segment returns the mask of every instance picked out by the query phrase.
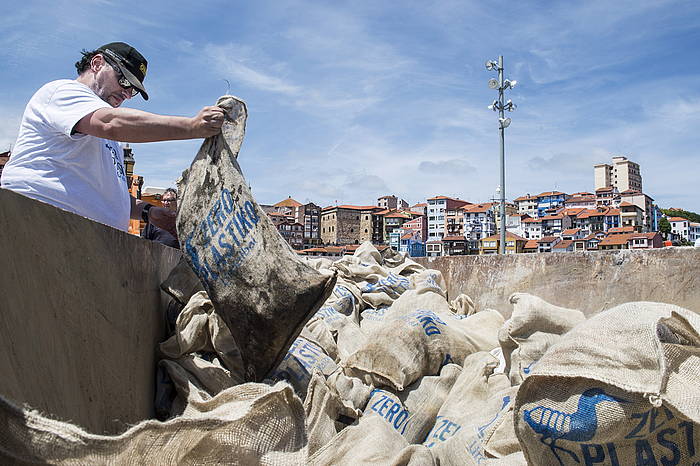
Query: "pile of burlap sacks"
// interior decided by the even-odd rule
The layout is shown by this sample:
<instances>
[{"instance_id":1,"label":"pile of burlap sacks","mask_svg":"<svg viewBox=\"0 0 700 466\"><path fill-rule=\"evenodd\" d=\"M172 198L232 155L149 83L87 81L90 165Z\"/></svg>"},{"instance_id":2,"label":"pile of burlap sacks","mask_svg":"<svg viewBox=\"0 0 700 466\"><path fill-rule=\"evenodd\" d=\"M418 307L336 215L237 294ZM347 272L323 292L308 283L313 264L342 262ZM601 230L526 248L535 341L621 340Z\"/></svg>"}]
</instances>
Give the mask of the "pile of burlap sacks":
<instances>
[{"instance_id":1,"label":"pile of burlap sacks","mask_svg":"<svg viewBox=\"0 0 700 466\"><path fill-rule=\"evenodd\" d=\"M476 308L468 295L448 297L444 277L389 249L381 254L368 242L341 260L312 259L305 263L289 247L253 197L236 160L243 138L247 111L242 101L227 95L217 102L227 112L222 134L205 140L182 183L178 230L185 257L162 286L173 298L168 314L173 317L173 334L159 346L157 409L161 421L147 420L116 436L99 436L0 398L0 464L362 464L645 465L700 464L700 318L688 310L662 303L627 303L587 318L578 310L557 307L529 294L516 293L497 310Z\"/></svg>"},{"instance_id":2,"label":"pile of burlap sacks","mask_svg":"<svg viewBox=\"0 0 700 466\"><path fill-rule=\"evenodd\" d=\"M263 383L245 383L243 364L238 345L201 287L181 279L176 270L163 286L181 307L172 336L160 345L162 387L173 386L170 396L161 394L161 412L169 421L146 421L115 437L98 436L3 401L0 411L0 447L5 457L21 463L102 464L505 464L602 464L696 464L700 459L700 334L700 319L691 311L660 303L627 303L586 319L580 311L555 306L523 292L511 295L512 316L506 321L498 310L476 309L466 294L449 300L442 275L388 249L383 255L367 242L352 255L337 260L309 259L314 268L339 274L333 293L305 326L277 367Z\"/></svg>"}]
</instances>

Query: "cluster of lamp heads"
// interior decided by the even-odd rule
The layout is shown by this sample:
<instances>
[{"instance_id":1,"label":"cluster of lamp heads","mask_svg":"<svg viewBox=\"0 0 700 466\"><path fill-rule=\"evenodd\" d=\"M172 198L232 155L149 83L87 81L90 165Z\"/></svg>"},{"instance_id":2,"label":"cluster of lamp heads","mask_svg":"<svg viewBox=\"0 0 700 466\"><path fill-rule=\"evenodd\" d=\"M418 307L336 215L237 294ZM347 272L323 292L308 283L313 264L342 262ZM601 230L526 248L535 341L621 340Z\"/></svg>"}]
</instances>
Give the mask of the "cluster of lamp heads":
<instances>
[{"instance_id":1,"label":"cluster of lamp heads","mask_svg":"<svg viewBox=\"0 0 700 466\"><path fill-rule=\"evenodd\" d=\"M508 89L513 89L516 85L518 81L506 79L502 82L496 78L491 78L488 82L489 88L502 92ZM518 106L509 99L506 103L502 104L499 100L495 100L487 108L495 112L498 111L506 111L513 112ZM503 69L496 60L488 60L485 62L485 66L488 71L496 70L502 73ZM511 118L499 118L499 123L501 128L507 128L511 122Z\"/></svg>"}]
</instances>

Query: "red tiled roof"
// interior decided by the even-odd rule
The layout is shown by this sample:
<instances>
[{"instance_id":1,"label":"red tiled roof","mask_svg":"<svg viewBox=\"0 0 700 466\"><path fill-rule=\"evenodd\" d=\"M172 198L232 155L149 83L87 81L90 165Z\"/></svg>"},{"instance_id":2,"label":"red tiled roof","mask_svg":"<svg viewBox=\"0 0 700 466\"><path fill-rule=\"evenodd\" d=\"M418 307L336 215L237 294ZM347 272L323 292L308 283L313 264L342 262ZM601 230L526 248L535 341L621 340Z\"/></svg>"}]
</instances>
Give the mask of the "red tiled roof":
<instances>
[{"instance_id":1,"label":"red tiled roof","mask_svg":"<svg viewBox=\"0 0 700 466\"><path fill-rule=\"evenodd\" d=\"M541 223L541 218L527 218L522 220L523 223Z\"/></svg>"},{"instance_id":2,"label":"red tiled roof","mask_svg":"<svg viewBox=\"0 0 700 466\"><path fill-rule=\"evenodd\" d=\"M463 236L447 236L442 238L442 241L466 241L466 238Z\"/></svg>"},{"instance_id":3,"label":"red tiled roof","mask_svg":"<svg viewBox=\"0 0 700 466\"><path fill-rule=\"evenodd\" d=\"M323 211L335 209L336 208L340 209L355 210L376 210L381 209L377 206L365 206L345 205L340 205L336 206L329 206L325 207L322 209Z\"/></svg>"},{"instance_id":4,"label":"red tiled roof","mask_svg":"<svg viewBox=\"0 0 700 466\"><path fill-rule=\"evenodd\" d=\"M535 196L525 195L527 196L521 196L515 199L514 198L514 202L529 200L535 200L538 198Z\"/></svg>"},{"instance_id":5,"label":"red tiled roof","mask_svg":"<svg viewBox=\"0 0 700 466\"><path fill-rule=\"evenodd\" d=\"M564 216L559 214L555 214L553 215L549 215L541 217L540 220L552 220L563 219L564 217Z\"/></svg>"},{"instance_id":6,"label":"red tiled roof","mask_svg":"<svg viewBox=\"0 0 700 466\"><path fill-rule=\"evenodd\" d=\"M383 215L386 218L411 218L411 216L407 214L400 212L394 212Z\"/></svg>"},{"instance_id":7,"label":"red tiled roof","mask_svg":"<svg viewBox=\"0 0 700 466\"><path fill-rule=\"evenodd\" d=\"M574 235L580 231L580 228L571 228L569 229L565 229L562 233L562 235Z\"/></svg>"},{"instance_id":8,"label":"red tiled roof","mask_svg":"<svg viewBox=\"0 0 700 466\"><path fill-rule=\"evenodd\" d=\"M596 193L602 192L606 192L613 191L613 187L604 187L596 189Z\"/></svg>"},{"instance_id":9,"label":"red tiled roof","mask_svg":"<svg viewBox=\"0 0 700 466\"><path fill-rule=\"evenodd\" d=\"M574 242L571 240L562 240L561 242L553 246L553 249L566 249Z\"/></svg>"},{"instance_id":10,"label":"red tiled roof","mask_svg":"<svg viewBox=\"0 0 700 466\"><path fill-rule=\"evenodd\" d=\"M290 197L275 204L273 205L276 207L299 207L303 205Z\"/></svg>"},{"instance_id":11,"label":"red tiled roof","mask_svg":"<svg viewBox=\"0 0 700 466\"><path fill-rule=\"evenodd\" d=\"M538 241L536 240L529 240L525 243L524 248L525 249L537 249L538 247Z\"/></svg>"},{"instance_id":12,"label":"red tiled roof","mask_svg":"<svg viewBox=\"0 0 700 466\"><path fill-rule=\"evenodd\" d=\"M460 208L462 210L469 213L478 213L485 212L489 210L493 207L494 203L484 203L482 204L476 204L466 205Z\"/></svg>"},{"instance_id":13,"label":"red tiled roof","mask_svg":"<svg viewBox=\"0 0 700 466\"><path fill-rule=\"evenodd\" d=\"M559 211L558 214L566 216L575 216L582 212L583 211L588 210L584 207L572 208L568 207L570 208L566 208Z\"/></svg>"},{"instance_id":14,"label":"red tiled roof","mask_svg":"<svg viewBox=\"0 0 700 466\"><path fill-rule=\"evenodd\" d=\"M556 236L547 236L538 240L537 239L538 243L550 243L560 238Z\"/></svg>"},{"instance_id":15,"label":"red tiled roof","mask_svg":"<svg viewBox=\"0 0 700 466\"><path fill-rule=\"evenodd\" d=\"M411 233L406 233L400 237L402 238L400 239L409 239L413 237L413 234Z\"/></svg>"},{"instance_id":16,"label":"red tiled roof","mask_svg":"<svg viewBox=\"0 0 700 466\"><path fill-rule=\"evenodd\" d=\"M506 234L506 241L509 240L523 241L527 241L527 239L519 236L507 231ZM482 240L480 241L489 240L500 240L500 233L498 233L485 238L480 239Z\"/></svg>"},{"instance_id":17,"label":"red tiled roof","mask_svg":"<svg viewBox=\"0 0 700 466\"><path fill-rule=\"evenodd\" d=\"M626 233L624 234L616 234L610 235L600 241L599 245L602 246L615 245L619 245L626 244L629 240L631 235Z\"/></svg>"},{"instance_id":18,"label":"red tiled roof","mask_svg":"<svg viewBox=\"0 0 700 466\"><path fill-rule=\"evenodd\" d=\"M429 200L438 200L442 199L451 200L459 200L461 199L445 196L440 195L430 198L427 199Z\"/></svg>"},{"instance_id":19,"label":"red tiled roof","mask_svg":"<svg viewBox=\"0 0 700 466\"><path fill-rule=\"evenodd\" d=\"M552 196L565 195L565 193L557 191L551 191L549 192L543 192L536 196L538 199L539 197Z\"/></svg>"},{"instance_id":20,"label":"red tiled roof","mask_svg":"<svg viewBox=\"0 0 700 466\"><path fill-rule=\"evenodd\" d=\"M610 234L632 233L634 232L634 227L632 226L624 226L622 227L614 227L609 229L608 232Z\"/></svg>"},{"instance_id":21,"label":"red tiled roof","mask_svg":"<svg viewBox=\"0 0 700 466\"><path fill-rule=\"evenodd\" d=\"M685 221L689 221L688 219L680 217L669 217L668 220L670 222L676 222Z\"/></svg>"}]
</instances>

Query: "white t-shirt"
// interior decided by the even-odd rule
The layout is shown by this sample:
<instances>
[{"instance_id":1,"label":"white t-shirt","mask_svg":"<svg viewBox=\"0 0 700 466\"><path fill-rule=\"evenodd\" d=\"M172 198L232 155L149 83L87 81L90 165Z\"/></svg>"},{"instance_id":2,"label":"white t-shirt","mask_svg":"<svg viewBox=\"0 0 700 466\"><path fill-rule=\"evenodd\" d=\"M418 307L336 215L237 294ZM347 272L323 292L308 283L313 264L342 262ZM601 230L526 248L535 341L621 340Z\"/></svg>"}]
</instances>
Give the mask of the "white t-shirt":
<instances>
[{"instance_id":1,"label":"white t-shirt","mask_svg":"<svg viewBox=\"0 0 700 466\"><path fill-rule=\"evenodd\" d=\"M131 204L123 160L123 151L119 143L109 140L71 132L80 119L96 110L110 106L85 85L73 80L58 80L49 83L40 88L29 101L24 113L18 137L8 162L4 168L0 182L2 187L81 215L122 230L128 230Z\"/></svg>"}]
</instances>

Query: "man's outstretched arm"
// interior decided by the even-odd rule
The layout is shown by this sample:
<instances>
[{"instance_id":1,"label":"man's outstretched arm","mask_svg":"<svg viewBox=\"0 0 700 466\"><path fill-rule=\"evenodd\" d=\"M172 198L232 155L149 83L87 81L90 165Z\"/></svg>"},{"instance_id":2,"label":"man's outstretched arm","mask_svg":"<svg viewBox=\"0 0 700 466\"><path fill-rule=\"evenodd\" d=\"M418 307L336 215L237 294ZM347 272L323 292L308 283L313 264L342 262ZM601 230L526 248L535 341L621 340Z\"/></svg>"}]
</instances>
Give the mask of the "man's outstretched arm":
<instances>
[{"instance_id":1,"label":"man's outstretched arm","mask_svg":"<svg viewBox=\"0 0 700 466\"><path fill-rule=\"evenodd\" d=\"M203 138L215 135L219 132L224 120L224 112L220 107L212 106L205 106L199 113L193 117L166 116L128 108L101 108L83 117L74 127L77 132L120 142L130 142L134 143Z\"/></svg>"}]
</instances>

